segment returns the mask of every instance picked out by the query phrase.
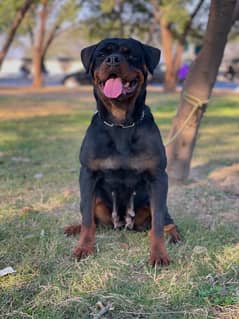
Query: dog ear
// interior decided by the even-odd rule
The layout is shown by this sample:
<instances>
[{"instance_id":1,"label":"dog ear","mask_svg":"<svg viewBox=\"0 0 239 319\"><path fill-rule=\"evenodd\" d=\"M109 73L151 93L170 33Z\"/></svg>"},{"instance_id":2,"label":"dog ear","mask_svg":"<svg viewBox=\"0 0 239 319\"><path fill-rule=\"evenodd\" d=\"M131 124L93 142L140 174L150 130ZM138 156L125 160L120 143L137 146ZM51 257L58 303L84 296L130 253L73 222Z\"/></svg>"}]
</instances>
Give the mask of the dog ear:
<instances>
[{"instance_id":1,"label":"dog ear","mask_svg":"<svg viewBox=\"0 0 239 319\"><path fill-rule=\"evenodd\" d=\"M91 69L93 55L98 44L97 44L90 46L83 49L82 48L81 55L81 59L84 67L86 71L86 73L90 73L90 69Z\"/></svg>"},{"instance_id":2,"label":"dog ear","mask_svg":"<svg viewBox=\"0 0 239 319\"><path fill-rule=\"evenodd\" d=\"M150 73L153 74L153 72L155 68L158 64L160 60L161 52L162 51L154 47L144 44L142 44L143 49L145 58L146 65Z\"/></svg>"}]
</instances>

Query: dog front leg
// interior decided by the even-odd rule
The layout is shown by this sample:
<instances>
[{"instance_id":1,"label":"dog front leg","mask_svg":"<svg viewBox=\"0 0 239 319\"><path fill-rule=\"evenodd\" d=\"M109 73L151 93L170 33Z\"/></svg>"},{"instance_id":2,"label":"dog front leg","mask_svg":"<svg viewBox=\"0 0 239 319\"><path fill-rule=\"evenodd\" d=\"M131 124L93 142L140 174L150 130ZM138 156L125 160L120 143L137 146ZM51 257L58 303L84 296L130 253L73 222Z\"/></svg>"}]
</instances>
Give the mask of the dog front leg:
<instances>
[{"instance_id":1,"label":"dog front leg","mask_svg":"<svg viewBox=\"0 0 239 319\"><path fill-rule=\"evenodd\" d=\"M93 254L95 239L95 227L96 229L94 211L95 213L95 190L96 180L91 171L84 167L82 167L80 173L80 183L81 203L82 223L81 228L80 239L74 250L74 255L79 259L86 257L91 254Z\"/></svg>"},{"instance_id":2,"label":"dog front leg","mask_svg":"<svg viewBox=\"0 0 239 319\"><path fill-rule=\"evenodd\" d=\"M150 261L151 265L158 265L167 266L170 262L166 249L164 237L164 231L165 215L167 211L167 202L168 182L168 178L166 172L159 170L157 173L156 178L151 182L150 193L150 201L151 213L152 219L151 219L150 242Z\"/></svg>"}]
</instances>

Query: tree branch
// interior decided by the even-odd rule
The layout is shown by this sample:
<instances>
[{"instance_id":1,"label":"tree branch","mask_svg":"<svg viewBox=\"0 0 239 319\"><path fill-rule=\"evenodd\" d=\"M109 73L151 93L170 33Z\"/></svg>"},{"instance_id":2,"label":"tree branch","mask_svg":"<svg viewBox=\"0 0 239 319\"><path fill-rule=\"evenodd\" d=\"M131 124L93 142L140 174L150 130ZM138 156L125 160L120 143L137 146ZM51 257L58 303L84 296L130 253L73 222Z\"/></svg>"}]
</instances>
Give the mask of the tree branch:
<instances>
[{"instance_id":1,"label":"tree branch","mask_svg":"<svg viewBox=\"0 0 239 319\"><path fill-rule=\"evenodd\" d=\"M38 37L36 45L36 48L40 51L38 52L42 52L44 38L45 36L46 27L47 11L48 0L42 0L42 8L40 14L40 24L38 33Z\"/></svg>"},{"instance_id":2,"label":"tree branch","mask_svg":"<svg viewBox=\"0 0 239 319\"><path fill-rule=\"evenodd\" d=\"M76 23L68 27L63 28L65 29L56 30L59 32L56 32L55 37L55 38L63 34L64 33L68 33L66 32L77 30L79 28L80 24L80 22L76 22Z\"/></svg>"},{"instance_id":3,"label":"tree branch","mask_svg":"<svg viewBox=\"0 0 239 319\"><path fill-rule=\"evenodd\" d=\"M190 16L190 18L186 24L185 25L183 33L181 37L180 36L180 41L183 46L185 43L186 38L188 34L191 29L191 28L193 21L200 9L205 0L199 0L198 4L197 5L194 10Z\"/></svg>"},{"instance_id":4,"label":"tree branch","mask_svg":"<svg viewBox=\"0 0 239 319\"><path fill-rule=\"evenodd\" d=\"M16 13L16 14L11 27L4 44L0 52L0 68L2 64L5 57L12 42L17 30L21 23L26 13L34 2L34 0L26 0L24 3Z\"/></svg>"},{"instance_id":5,"label":"tree branch","mask_svg":"<svg viewBox=\"0 0 239 319\"><path fill-rule=\"evenodd\" d=\"M33 29L31 25L27 25L29 26L27 27L30 40L31 45L33 48L34 42L34 34Z\"/></svg>"},{"instance_id":6,"label":"tree branch","mask_svg":"<svg viewBox=\"0 0 239 319\"><path fill-rule=\"evenodd\" d=\"M44 59L46 55L48 49L55 38L57 33L57 31L59 28L58 24L55 24L49 33L44 45L42 49L42 59Z\"/></svg>"}]
</instances>

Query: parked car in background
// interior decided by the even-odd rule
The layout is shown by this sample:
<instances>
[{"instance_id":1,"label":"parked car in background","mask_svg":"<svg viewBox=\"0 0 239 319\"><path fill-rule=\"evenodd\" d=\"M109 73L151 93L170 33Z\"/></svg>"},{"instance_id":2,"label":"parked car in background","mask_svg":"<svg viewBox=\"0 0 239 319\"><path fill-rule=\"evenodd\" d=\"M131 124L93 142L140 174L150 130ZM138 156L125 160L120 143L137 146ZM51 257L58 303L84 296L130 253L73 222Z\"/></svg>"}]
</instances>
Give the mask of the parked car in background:
<instances>
[{"instance_id":1,"label":"parked car in background","mask_svg":"<svg viewBox=\"0 0 239 319\"><path fill-rule=\"evenodd\" d=\"M160 84L164 83L165 74L166 68L165 64L161 63L155 68L153 75L149 74L148 77L148 83L153 84L155 84L160 83Z\"/></svg>"},{"instance_id":2,"label":"parked car in background","mask_svg":"<svg viewBox=\"0 0 239 319\"><path fill-rule=\"evenodd\" d=\"M77 72L71 73L67 75L62 79L61 83L65 86L71 88L77 87L80 85L87 85L91 84L91 79L90 75L89 75L84 71L81 71Z\"/></svg>"},{"instance_id":3,"label":"parked car in background","mask_svg":"<svg viewBox=\"0 0 239 319\"><path fill-rule=\"evenodd\" d=\"M237 79L239 79L239 58L236 58L231 60L225 73L225 77L230 81L232 82Z\"/></svg>"}]
</instances>

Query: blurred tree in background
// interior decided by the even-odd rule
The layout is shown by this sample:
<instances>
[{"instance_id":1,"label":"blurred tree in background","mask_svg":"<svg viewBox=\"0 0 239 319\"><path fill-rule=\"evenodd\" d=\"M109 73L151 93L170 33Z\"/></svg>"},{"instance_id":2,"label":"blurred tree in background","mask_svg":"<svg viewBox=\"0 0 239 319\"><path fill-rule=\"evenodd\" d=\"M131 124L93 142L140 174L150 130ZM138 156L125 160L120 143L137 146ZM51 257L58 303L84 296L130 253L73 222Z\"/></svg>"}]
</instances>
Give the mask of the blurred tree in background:
<instances>
[{"instance_id":1,"label":"blurred tree in background","mask_svg":"<svg viewBox=\"0 0 239 319\"><path fill-rule=\"evenodd\" d=\"M166 69L164 87L166 91L174 91L176 87L177 73L182 61L182 54L189 43L201 44L206 25L210 4L210 0L149 0L93 0L89 1L83 0L7 0L0 3L0 31L7 43L0 48L0 64L6 54L16 32L18 29L18 38L22 43L22 47L27 48L26 37L30 38L29 45L33 60L34 86L42 86L42 70L44 70L44 60L49 51L59 56L59 53L72 54L71 48L75 48L75 56L79 57L80 46L108 37L133 37L142 41L162 48L163 55ZM13 22L25 3L29 4L27 10L21 16L17 27ZM235 25L231 34L232 40L238 36L238 25ZM77 47L77 43L82 44Z\"/></svg>"},{"instance_id":2,"label":"blurred tree in background","mask_svg":"<svg viewBox=\"0 0 239 319\"><path fill-rule=\"evenodd\" d=\"M151 29L153 22L152 6L150 5L149 1L143 0L124 0L126 1L118 0L93 0L84 2L86 12L88 13L83 19L84 24L87 26L87 36L93 40L97 40L109 37L135 37L148 42L151 40Z\"/></svg>"},{"instance_id":3,"label":"blurred tree in background","mask_svg":"<svg viewBox=\"0 0 239 319\"><path fill-rule=\"evenodd\" d=\"M153 44L157 46L161 45L164 57L166 68L166 73L164 85L166 91L174 91L176 87L177 73L182 61L182 55L189 37L192 42L193 38L202 40L203 29L205 31L206 18L209 10L209 2L206 0L198 0L197 2L190 0L177 0L165 1L153 0L149 1L143 0L124 1L120 0L94 0L85 2L85 7L89 13L84 19L83 23L87 28L87 36L95 41L106 37L136 37L144 42ZM204 14L205 20L198 18L199 13Z\"/></svg>"},{"instance_id":4,"label":"blurred tree in background","mask_svg":"<svg viewBox=\"0 0 239 319\"><path fill-rule=\"evenodd\" d=\"M0 3L0 32L5 34L4 38L3 43L0 48L0 68L7 53L11 45L16 33L26 14L34 2L34 0L24 0L26 1L20 0L5 0Z\"/></svg>"},{"instance_id":5,"label":"blurred tree in background","mask_svg":"<svg viewBox=\"0 0 239 319\"><path fill-rule=\"evenodd\" d=\"M44 61L48 51L54 40L65 32L75 28L79 23L79 13L81 2L76 0L40 0L33 5L26 16L20 30L21 34L29 36L31 46L33 63L33 87L41 87L43 84L43 78L42 74L44 70Z\"/></svg>"},{"instance_id":6,"label":"blurred tree in background","mask_svg":"<svg viewBox=\"0 0 239 319\"><path fill-rule=\"evenodd\" d=\"M189 36L191 40L195 37L200 37L201 23L200 19L196 19L205 0L192 1L184 0L179 1L179 0L164 1L152 0L153 10L155 20L160 26L161 41L166 67L166 72L164 85L165 91L175 91L177 80L177 73L179 68L182 63L182 55Z\"/></svg>"}]
</instances>

